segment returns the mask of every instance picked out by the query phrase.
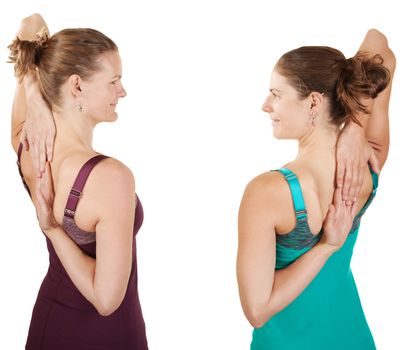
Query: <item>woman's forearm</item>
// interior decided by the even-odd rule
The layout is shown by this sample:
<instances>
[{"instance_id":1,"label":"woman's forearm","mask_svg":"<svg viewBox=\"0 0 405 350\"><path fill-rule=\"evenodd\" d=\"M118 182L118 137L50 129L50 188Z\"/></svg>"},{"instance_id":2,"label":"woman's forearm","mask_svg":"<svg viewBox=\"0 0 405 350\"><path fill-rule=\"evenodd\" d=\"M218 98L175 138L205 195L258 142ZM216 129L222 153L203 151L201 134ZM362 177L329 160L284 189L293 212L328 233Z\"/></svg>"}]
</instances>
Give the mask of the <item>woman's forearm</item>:
<instances>
[{"instance_id":1,"label":"woman's forearm","mask_svg":"<svg viewBox=\"0 0 405 350\"><path fill-rule=\"evenodd\" d=\"M333 253L333 249L328 245L323 243L319 243L293 263L287 267L276 271L275 275L273 288L270 300L270 308L276 313L282 310L299 296L302 292L312 281L323 267L329 258Z\"/></svg>"},{"instance_id":2,"label":"woman's forearm","mask_svg":"<svg viewBox=\"0 0 405 350\"><path fill-rule=\"evenodd\" d=\"M387 38L379 31L372 29L367 34L359 48L359 52L363 52L368 53L365 58L371 57L377 54L381 56L384 60L383 64L389 71L391 76L388 86L373 100L369 99L362 101L371 114L355 115L362 127L349 120L344 127L344 131L349 131L361 136L364 135L372 147L378 151L383 153L381 157L385 162L386 154L388 151L389 138L388 121L388 107L392 85L392 81L396 64L395 56L389 47Z\"/></svg>"},{"instance_id":3,"label":"woman's forearm","mask_svg":"<svg viewBox=\"0 0 405 350\"><path fill-rule=\"evenodd\" d=\"M15 143L20 133L27 118L27 107L29 103L31 109L35 109L40 110L44 108L48 108L42 96L37 82L34 73L31 72L25 75L21 81L17 81L17 83L12 109L12 126L11 131L12 143Z\"/></svg>"},{"instance_id":4,"label":"woman's forearm","mask_svg":"<svg viewBox=\"0 0 405 350\"><path fill-rule=\"evenodd\" d=\"M27 118L27 105L33 110L37 109L41 111L50 109L43 98L36 80L35 72L28 72L17 84L12 111L12 141L14 145L17 141L18 137ZM16 35L20 40L33 41L38 39L38 35L46 33L49 35L49 30L42 16L38 14L34 14L23 19ZM29 118L32 113L28 113L28 120Z\"/></svg>"},{"instance_id":5,"label":"woman's forearm","mask_svg":"<svg viewBox=\"0 0 405 350\"><path fill-rule=\"evenodd\" d=\"M47 235L51 242L61 262L70 278L76 287L80 292L89 302L93 304L100 314L105 314L107 313L98 296L96 287L94 281L95 281L96 261L95 259L85 254L66 233L60 225L47 231Z\"/></svg>"},{"instance_id":6,"label":"woman's forearm","mask_svg":"<svg viewBox=\"0 0 405 350\"><path fill-rule=\"evenodd\" d=\"M17 140L21 131L23 126L26 119L26 98L25 89L22 82L17 82L17 84L12 107L11 123L12 121L11 130L11 137L12 143L16 148L18 143Z\"/></svg>"},{"instance_id":7,"label":"woman's forearm","mask_svg":"<svg viewBox=\"0 0 405 350\"><path fill-rule=\"evenodd\" d=\"M254 326L257 328L262 326L266 322L273 316L282 310L296 299L302 292L312 281L323 267L334 251L332 247L325 243L319 243L287 267L276 271L274 276L274 280L270 298L267 304L261 310L261 315L257 315Z\"/></svg>"},{"instance_id":8,"label":"woman's forearm","mask_svg":"<svg viewBox=\"0 0 405 350\"><path fill-rule=\"evenodd\" d=\"M359 113L355 116L359 124L350 119L346 121L341 133L350 133L354 137L358 136L359 137L366 137L367 133L368 124L370 119L370 114ZM371 113L373 105L373 100L370 98L363 98L362 103Z\"/></svg>"},{"instance_id":9,"label":"woman's forearm","mask_svg":"<svg viewBox=\"0 0 405 350\"><path fill-rule=\"evenodd\" d=\"M95 259L84 253L59 225L46 231L46 233L52 244L62 264L73 283L80 292L96 309L100 315L107 316L114 312L120 305L124 297L128 280L126 280L125 288L119 287L119 284L111 285L112 281L117 281L116 275L112 276L105 272L97 274L97 264Z\"/></svg>"},{"instance_id":10,"label":"woman's forearm","mask_svg":"<svg viewBox=\"0 0 405 350\"><path fill-rule=\"evenodd\" d=\"M31 118L42 115L44 119L46 115L51 115L49 108L40 91L38 83L33 73L25 75L21 82L17 82L17 85L12 110L12 141L16 140L23 127L24 123ZM28 104L30 113L28 113Z\"/></svg>"},{"instance_id":11,"label":"woman's forearm","mask_svg":"<svg viewBox=\"0 0 405 350\"><path fill-rule=\"evenodd\" d=\"M25 89L26 104L31 106L34 105L36 110L44 112L46 111L50 115L50 110L48 105L45 100L40 90L39 83L37 78L35 74L28 74L24 77L23 81L24 91ZM30 108L33 110L35 108Z\"/></svg>"}]
</instances>

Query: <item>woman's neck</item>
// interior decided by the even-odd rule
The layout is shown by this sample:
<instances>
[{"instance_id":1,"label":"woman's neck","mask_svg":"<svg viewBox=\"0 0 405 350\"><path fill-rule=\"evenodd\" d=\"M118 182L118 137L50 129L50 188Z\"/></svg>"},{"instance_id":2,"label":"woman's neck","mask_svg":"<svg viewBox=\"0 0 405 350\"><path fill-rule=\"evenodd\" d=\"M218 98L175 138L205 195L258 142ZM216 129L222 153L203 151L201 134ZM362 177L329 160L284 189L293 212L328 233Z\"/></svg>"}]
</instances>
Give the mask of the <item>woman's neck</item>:
<instances>
[{"instance_id":1,"label":"woman's neck","mask_svg":"<svg viewBox=\"0 0 405 350\"><path fill-rule=\"evenodd\" d=\"M336 156L336 144L338 137L339 131L338 127L319 127L313 128L299 140L299 150L295 161L303 162L328 168L332 167L335 170Z\"/></svg>"},{"instance_id":2,"label":"woman's neck","mask_svg":"<svg viewBox=\"0 0 405 350\"><path fill-rule=\"evenodd\" d=\"M88 119L81 115L82 114L53 112L57 133L55 141L55 155L59 154L63 157L66 153L70 153L73 151L94 152L92 145L94 125L91 124Z\"/></svg>"}]
</instances>

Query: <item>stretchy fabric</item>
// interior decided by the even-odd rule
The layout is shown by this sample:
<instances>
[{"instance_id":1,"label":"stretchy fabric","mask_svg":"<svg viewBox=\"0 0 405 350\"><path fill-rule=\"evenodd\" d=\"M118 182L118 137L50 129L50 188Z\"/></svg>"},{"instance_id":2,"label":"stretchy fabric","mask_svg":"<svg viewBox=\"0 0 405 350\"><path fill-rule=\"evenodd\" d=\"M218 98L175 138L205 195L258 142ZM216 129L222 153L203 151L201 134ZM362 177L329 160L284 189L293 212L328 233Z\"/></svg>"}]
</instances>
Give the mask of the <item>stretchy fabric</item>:
<instances>
[{"instance_id":1,"label":"stretchy fabric","mask_svg":"<svg viewBox=\"0 0 405 350\"><path fill-rule=\"evenodd\" d=\"M137 200L133 233L132 267L125 297L117 310L108 316L101 316L90 302L86 300L74 285L64 268L55 251L50 240L46 238L50 264L48 271L41 285L33 311L26 346L26 350L147 350L148 348L143 317L139 300L137 286L136 244L135 236L142 224L143 218L143 211L141 203L134 193L134 200ZM75 211L87 178L95 165L107 157L103 155L97 155L86 162L80 170L70 192L64 213L63 228L83 252L96 259L96 233L80 230L75 223L74 218ZM29 192L22 175L20 161L22 146L21 144L18 151L18 167L24 184Z\"/></svg>"},{"instance_id":2,"label":"stretchy fabric","mask_svg":"<svg viewBox=\"0 0 405 350\"><path fill-rule=\"evenodd\" d=\"M345 243L340 250L332 255L314 279L292 303L275 315L260 328L254 329L250 350L375 350L375 345L362 308L360 300L350 266L354 246L357 239L361 218L375 196L378 183L378 176L371 171L373 180L373 189L365 205L355 218L350 232ZM284 177L289 184L296 214L296 226L289 234L277 235L276 242L276 270L285 268L312 248L322 238L322 231L316 235L312 234L308 225L306 209L300 185L297 176L286 167L278 170Z\"/></svg>"}]
</instances>

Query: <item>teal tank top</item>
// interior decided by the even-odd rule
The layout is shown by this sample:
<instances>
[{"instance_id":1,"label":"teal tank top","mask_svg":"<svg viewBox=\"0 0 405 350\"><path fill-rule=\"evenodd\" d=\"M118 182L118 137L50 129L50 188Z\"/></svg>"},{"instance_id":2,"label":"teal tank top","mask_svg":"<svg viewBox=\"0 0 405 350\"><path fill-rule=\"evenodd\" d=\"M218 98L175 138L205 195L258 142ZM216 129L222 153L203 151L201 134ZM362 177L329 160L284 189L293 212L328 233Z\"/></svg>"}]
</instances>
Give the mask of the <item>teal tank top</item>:
<instances>
[{"instance_id":1,"label":"teal tank top","mask_svg":"<svg viewBox=\"0 0 405 350\"><path fill-rule=\"evenodd\" d=\"M295 300L265 323L261 328L254 329L251 345L251 350L371 350L376 349L374 341L365 317L350 266L353 249L357 239L361 218L365 212L375 196L378 185L378 176L370 169L373 181L373 189L366 203L354 219L352 227L344 245L330 257L318 274L313 280ZM310 230L307 219L307 213L302 192L297 176L290 170L285 167L277 170L283 175L289 185L293 201L296 218L296 226L291 232L282 235L276 234L276 270L286 267L308 251L321 239L323 232L314 235Z\"/></svg>"}]
</instances>

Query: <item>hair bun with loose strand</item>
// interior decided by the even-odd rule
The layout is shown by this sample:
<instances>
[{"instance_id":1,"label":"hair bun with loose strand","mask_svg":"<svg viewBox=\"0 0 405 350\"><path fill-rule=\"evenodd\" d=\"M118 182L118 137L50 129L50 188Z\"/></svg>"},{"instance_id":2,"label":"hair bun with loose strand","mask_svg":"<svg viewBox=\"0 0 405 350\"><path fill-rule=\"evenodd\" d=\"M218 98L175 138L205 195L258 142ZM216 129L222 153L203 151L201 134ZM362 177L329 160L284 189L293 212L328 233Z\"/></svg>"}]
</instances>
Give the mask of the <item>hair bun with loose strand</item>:
<instances>
[{"instance_id":1,"label":"hair bun with loose strand","mask_svg":"<svg viewBox=\"0 0 405 350\"><path fill-rule=\"evenodd\" d=\"M35 40L21 40L17 37L13 41L8 47L10 50L9 63L14 63L14 69L16 77L20 80L28 73L36 70L40 62L43 49L45 48L50 37L48 32L45 27L41 31L35 34Z\"/></svg>"}]
</instances>

